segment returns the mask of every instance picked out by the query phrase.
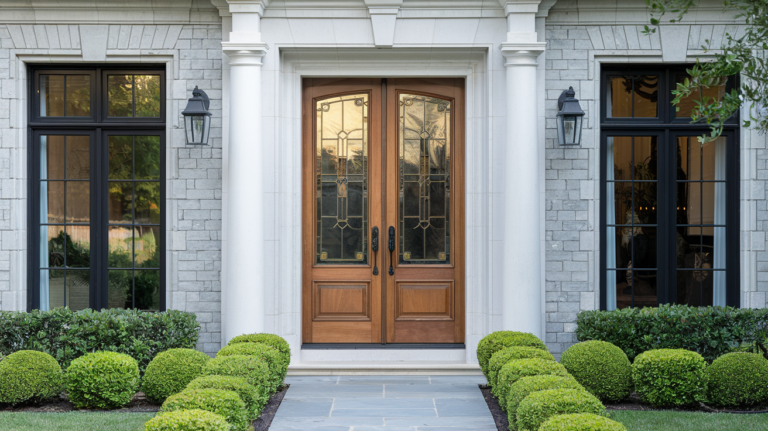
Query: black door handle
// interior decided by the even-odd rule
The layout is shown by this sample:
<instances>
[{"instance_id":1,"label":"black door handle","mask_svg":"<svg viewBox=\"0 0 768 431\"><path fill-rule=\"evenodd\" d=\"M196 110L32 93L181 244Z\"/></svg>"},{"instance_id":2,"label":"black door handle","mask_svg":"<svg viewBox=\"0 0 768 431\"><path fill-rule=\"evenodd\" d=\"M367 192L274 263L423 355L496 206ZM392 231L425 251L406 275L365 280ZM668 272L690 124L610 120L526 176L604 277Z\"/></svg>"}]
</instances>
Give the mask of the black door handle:
<instances>
[{"instance_id":1,"label":"black door handle","mask_svg":"<svg viewBox=\"0 0 768 431\"><path fill-rule=\"evenodd\" d=\"M393 226L389 226L389 238L388 245L390 254L390 258L389 275L394 275L393 262L393 253L395 249L395 230Z\"/></svg>"},{"instance_id":2,"label":"black door handle","mask_svg":"<svg viewBox=\"0 0 768 431\"><path fill-rule=\"evenodd\" d=\"M371 242L372 250L374 253L374 264L373 275L378 275L379 271L377 265L377 254L379 247L379 230L377 226L372 228L372 238Z\"/></svg>"}]
</instances>

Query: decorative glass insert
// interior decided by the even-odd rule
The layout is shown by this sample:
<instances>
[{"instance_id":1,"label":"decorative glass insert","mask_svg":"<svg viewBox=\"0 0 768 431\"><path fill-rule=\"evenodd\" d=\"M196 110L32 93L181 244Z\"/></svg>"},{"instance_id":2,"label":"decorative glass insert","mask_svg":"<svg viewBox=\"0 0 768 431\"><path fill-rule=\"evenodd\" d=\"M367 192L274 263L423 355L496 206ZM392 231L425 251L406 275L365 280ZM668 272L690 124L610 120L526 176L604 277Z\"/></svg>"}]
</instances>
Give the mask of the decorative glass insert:
<instances>
[{"instance_id":1,"label":"decorative glass insert","mask_svg":"<svg viewBox=\"0 0 768 431\"><path fill-rule=\"evenodd\" d=\"M399 155L399 235L399 263L440 264L450 263L450 147L451 103L447 100L426 96L404 93L399 95L399 127L398 131Z\"/></svg>"},{"instance_id":2,"label":"decorative glass insert","mask_svg":"<svg viewBox=\"0 0 768 431\"><path fill-rule=\"evenodd\" d=\"M41 135L40 140L40 245L40 309L45 310L66 306L74 310L89 308L90 290L90 255L91 251L90 226L90 136L66 135Z\"/></svg>"},{"instance_id":3,"label":"decorative glass insert","mask_svg":"<svg viewBox=\"0 0 768 431\"><path fill-rule=\"evenodd\" d=\"M40 75L39 79L40 91L40 109L39 116L44 117L89 117L91 114L91 88L90 75Z\"/></svg>"},{"instance_id":4,"label":"decorative glass insert","mask_svg":"<svg viewBox=\"0 0 768 431\"><path fill-rule=\"evenodd\" d=\"M658 296L657 239L658 189L658 138L654 136L607 136L606 213L606 268L607 272L606 295L609 309L630 307L656 306Z\"/></svg>"},{"instance_id":5,"label":"decorative glass insert","mask_svg":"<svg viewBox=\"0 0 768 431\"><path fill-rule=\"evenodd\" d=\"M368 170L369 94L353 94L315 101L316 122L316 264L368 264L367 234L368 230Z\"/></svg>"},{"instance_id":6,"label":"decorative glass insert","mask_svg":"<svg viewBox=\"0 0 768 431\"><path fill-rule=\"evenodd\" d=\"M135 308L145 310L158 310L160 299L160 242L161 187L160 169L161 149L159 136L109 136L108 145L108 307L113 308Z\"/></svg>"},{"instance_id":7,"label":"decorative glass insert","mask_svg":"<svg viewBox=\"0 0 768 431\"><path fill-rule=\"evenodd\" d=\"M107 81L108 101L108 117L116 117L155 118L160 117L161 107L160 75L129 75L108 75Z\"/></svg>"},{"instance_id":8,"label":"decorative glass insert","mask_svg":"<svg viewBox=\"0 0 768 431\"><path fill-rule=\"evenodd\" d=\"M726 139L721 137L714 141L700 144L696 136L677 137L676 160L677 164L676 193L676 265L677 302L695 306L726 305L725 255L726 235Z\"/></svg>"},{"instance_id":9,"label":"decorative glass insert","mask_svg":"<svg viewBox=\"0 0 768 431\"><path fill-rule=\"evenodd\" d=\"M653 118L658 117L658 85L659 81L658 76L646 75L628 75L626 76L614 76L609 78L606 113L608 118Z\"/></svg>"}]
</instances>

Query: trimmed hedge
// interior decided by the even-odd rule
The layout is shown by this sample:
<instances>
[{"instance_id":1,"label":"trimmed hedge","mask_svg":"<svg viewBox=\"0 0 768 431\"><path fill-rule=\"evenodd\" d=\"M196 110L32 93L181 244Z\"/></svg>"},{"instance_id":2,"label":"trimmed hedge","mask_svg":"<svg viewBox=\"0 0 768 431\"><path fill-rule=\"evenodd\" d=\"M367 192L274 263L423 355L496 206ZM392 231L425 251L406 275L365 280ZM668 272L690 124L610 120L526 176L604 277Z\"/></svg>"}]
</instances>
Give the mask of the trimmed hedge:
<instances>
[{"instance_id":1,"label":"trimmed hedge","mask_svg":"<svg viewBox=\"0 0 768 431\"><path fill-rule=\"evenodd\" d=\"M0 360L0 403L8 403L15 404L30 401L37 403L61 394L63 377L61 368L53 357L42 352L23 350L14 353Z\"/></svg>"},{"instance_id":2,"label":"trimmed hedge","mask_svg":"<svg viewBox=\"0 0 768 431\"><path fill-rule=\"evenodd\" d=\"M734 346L744 346L756 353L762 353L757 344L763 345L768 338L768 309L738 309L730 307L711 307L702 308L683 305L661 305L657 308L628 308L612 311L583 311L578 314L576 335L580 341L597 340L609 342L621 348L631 360L644 351L656 349L685 349L699 353L710 363L718 357L730 352Z\"/></svg>"},{"instance_id":3,"label":"trimmed hedge","mask_svg":"<svg viewBox=\"0 0 768 431\"><path fill-rule=\"evenodd\" d=\"M535 358L554 361L554 357L550 352L538 348L526 347L519 347L515 346L502 349L493 354L488 364L488 375L487 373L488 382L491 386L495 385L498 375L499 370L507 363L512 360Z\"/></svg>"},{"instance_id":4,"label":"trimmed hedge","mask_svg":"<svg viewBox=\"0 0 768 431\"><path fill-rule=\"evenodd\" d=\"M173 348L195 348L198 338L199 326L193 313L170 310L163 312L147 312L135 310L111 309L96 311L90 309L74 312L65 307L48 311L14 312L0 311L0 355L5 356L20 350L33 350L49 353L66 370L73 359L94 351L111 351L127 354L137 360L142 374L150 361L157 353Z\"/></svg>"},{"instance_id":5,"label":"trimmed hedge","mask_svg":"<svg viewBox=\"0 0 768 431\"><path fill-rule=\"evenodd\" d=\"M136 360L127 355L114 352L96 352L87 354L72 361L65 374L65 387L70 400L76 408L114 409L123 407L131 401L139 386L139 370Z\"/></svg>"},{"instance_id":6,"label":"trimmed hedge","mask_svg":"<svg viewBox=\"0 0 768 431\"><path fill-rule=\"evenodd\" d=\"M250 425L245 405L239 396L235 393L231 391L218 389L189 389L168 397L162 406L162 412L166 413L181 410L199 409L215 413L224 417L229 424L232 431L238 431L247 429Z\"/></svg>"},{"instance_id":7,"label":"trimmed hedge","mask_svg":"<svg viewBox=\"0 0 768 431\"><path fill-rule=\"evenodd\" d=\"M576 380L571 378L549 375L539 375L521 378L510 386L507 396L506 412L508 416L509 428L514 431L516 424L516 416L519 405L529 394L540 391L555 389L570 389L585 390Z\"/></svg>"},{"instance_id":8,"label":"trimmed hedge","mask_svg":"<svg viewBox=\"0 0 768 431\"><path fill-rule=\"evenodd\" d=\"M191 349L171 349L160 353L150 362L143 377L141 388L150 402L161 404L169 396L180 392L193 380L202 374L203 367L211 358L204 353Z\"/></svg>"},{"instance_id":9,"label":"trimmed hedge","mask_svg":"<svg viewBox=\"0 0 768 431\"><path fill-rule=\"evenodd\" d=\"M583 390L567 389L555 389L536 392L529 395L519 404L517 415L517 426L523 430L539 430L542 424L552 417L572 413L590 413L598 415L605 415L605 408L601 402L591 394Z\"/></svg>"},{"instance_id":10,"label":"trimmed hedge","mask_svg":"<svg viewBox=\"0 0 768 431\"><path fill-rule=\"evenodd\" d=\"M565 368L557 362L536 358L531 359L522 359L509 362L503 366L498 375L497 381L497 385L492 387L492 393L499 399L499 403L502 409L506 409L507 403L507 396L510 386L522 377L540 375L554 375L563 377L572 378Z\"/></svg>"},{"instance_id":11,"label":"trimmed hedge","mask_svg":"<svg viewBox=\"0 0 768 431\"><path fill-rule=\"evenodd\" d=\"M219 389L231 391L237 393L245 405L249 419L254 420L259 417L261 413L261 409L258 404L258 399L259 393L258 389L246 382L245 379L238 377L211 375L197 378L188 384L187 389Z\"/></svg>"},{"instance_id":12,"label":"trimmed hedge","mask_svg":"<svg viewBox=\"0 0 768 431\"><path fill-rule=\"evenodd\" d=\"M144 431L227 431L231 428L223 416L208 411L197 409L189 409L157 414L157 415L145 423Z\"/></svg>"},{"instance_id":13,"label":"trimmed hedge","mask_svg":"<svg viewBox=\"0 0 768 431\"><path fill-rule=\"evenodd\" d=\"M710 403L721 406L749 406L765 403L768 399L768 361L758 354L743 352L737 352L724 355L714 361L706 370L708 384L707 391L707 399Z\"/></svg>"},{"instance_id":14,"label":"trimmed hedge","mask_svg":"<svg viewBox=\"0 0 768 431\"><path fill-rule=\"evenodd\" d=\"M677 406L688 405L698 401L703 401L707 386L706 361L697 353L681 349L659 349L645 352L637 356L632 366L632 375L636 391L644 401L657 406Z\"/></svg>"},{"instance_id":15,"label":"trimmed hedge","mask_svg":"<svg viewBox=\"0 0 768 431\"><path fill-rule=\"evenodd\" d=\"M284 380L291 357L291 351L288 342L283 338L275 334L261 333L254 334L247 334L236 336L227 343L230 345L241 343L261 343L272 347L282 354L282 361L280 365L281 376L281 382Z\"/></svg>"},{"instance_id":16,"label":"trimmed hedge","mask_svg":"<svg viewBox=\"0 0 768 431\"><path fill-rule=\"evenodd\" d=\"M549 419L540 426L539 431L627 431L626 427L622 424L602 416L597 415L590 413L577 413L573 414L567 414L555 416Z\"/></svg>"},{"instance_id":17,"label":"trimmed hedge","mask_svg":"<svg viewBox=\"0 0 768 431\"><path fill-rule=\"evenodd\" d=\"M577 381L588 391L603 401L619 401L628 397L632 389L632 371L631 364L625 353L615 345L602 341L592 340L573 345L562 354L560 362Z\"/></svg>"},{"instance_id":18,"label":"trimmed hedge","mask_svg":"<svg viewBox=\"0 0 768 431\"><path fill-rule=\"evenodd\" d=\"M203 369L202 376L227 376L243 378L247 383L253 386L257 389L258 393L254 410L261 411L268 401L270 396L269 387L269 373L266 363L257 358L252 356L238 355L218 357L209 361Z\"/></svg>"},{"instance_id":19,"label":"trimmed hedge","mask_svg":"<svg viewBox=\"0 0 768 431\"><path fill-rule=\"evenodd\" d=\"M228 345L223 348L217 353L217 357L222 357L236 355L241 355L252 356L264 361L269 370L269 392L274 393L283 383L287 369L283 365L283 358L280 352L268 345L260 343L253 343L248 342L244 343L239 343Z\"/></svg>"},{"instance_id":20,"label":"trimmed hedge","mask_svg":"<svg viewBox=\"0 0 768 431\"><path fill-rule=\"evenodd\" d=\"M494 353L507 347L519 346L524 347L532 347L548 351L545 345L542 341L532 334L512 331L497 331L486 336L479 341L477 348L477 355L479 363L484 374L488 379L488 365L491 358Z\"/></svg>"}]
</instances>

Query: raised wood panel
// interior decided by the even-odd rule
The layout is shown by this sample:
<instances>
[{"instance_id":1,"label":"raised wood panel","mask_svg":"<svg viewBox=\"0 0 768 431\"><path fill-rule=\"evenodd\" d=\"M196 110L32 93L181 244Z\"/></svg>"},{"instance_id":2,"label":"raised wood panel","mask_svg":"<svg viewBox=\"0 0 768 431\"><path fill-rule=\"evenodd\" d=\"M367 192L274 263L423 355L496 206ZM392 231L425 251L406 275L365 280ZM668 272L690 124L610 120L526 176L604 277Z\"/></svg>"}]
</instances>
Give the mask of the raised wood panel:
<instances>
[{"instance_id":1,"label":"raised wood panel","mask_svg":"<svg viewBox=\"0 0 768 431\"><path fill-rule=\"evenodd\" d=\"M372 322L329 322L320 321L313 323L312 337L311 342L316 343L369 343L378 342L373 337L372 326Z\"/></svg>"},{"instance_id":2,"label":"raised wood panel","mask_svg":"<svg viewBox=\"0 0 768 431\"><path fill-rule=\"evenodd\" d=\"M399 321L404 320L453 320L454 301L453 282L429 283L397 282L396 287L396 294L397 306L395 319Z\"/></svg>"},{"instance_id":3,"label":"raised wood panel","mask_svg":"<svg viewBox=\"0 0 768 431\"><path fill-rule=\"evenodd\" d=\"M455 328L455 321L451 320L447 321L431 321L427 322L421 321L412 320L408 321L397 321L395 324L396 329L395 342L400 343L456 343Z\"/></svg>"},{"instance_id":4,"label":"raised wood panel","mask_svg":"<svg viewBox=\"0 0 768 431\"><path fill-rule=\"evenodd\" d=\"M314 315L313 321L326 320L359 320L370 321L370 310L369 291L370 283L352 284L334 284L314 283L315 296Z\"/></svg>"}]
</instances>

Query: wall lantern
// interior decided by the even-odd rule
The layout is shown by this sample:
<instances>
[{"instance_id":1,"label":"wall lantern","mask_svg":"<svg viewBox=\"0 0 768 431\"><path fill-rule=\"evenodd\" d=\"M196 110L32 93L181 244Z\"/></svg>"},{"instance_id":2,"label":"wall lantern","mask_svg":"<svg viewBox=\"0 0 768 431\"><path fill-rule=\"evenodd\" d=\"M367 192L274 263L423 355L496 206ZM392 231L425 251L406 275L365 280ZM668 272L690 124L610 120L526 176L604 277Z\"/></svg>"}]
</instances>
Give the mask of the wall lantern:
<instances>
[{"instance_id":1,"label":"wall lantern","mask_svg":"<svg viewBox=\"0 0 768 431\"><path fill-rule=\"evenodd\" d=\"M558 105L559 111L557 115L557 122L558 138L560 146L565 146L580 145L582 126L582 121L585 114L581 109L578 99L575 98L575 92L571 86L568 90L562 92L558 100Z\"/></svg>"},{"instance_id":2,"label":"wall lantern","mask_svg":"<svg viewBox=\"0 0 768 431\"><path fill-rule=\"evenodd\" d=\"M207 94L196 86L193 91L193 97L188 100L188 104L183 112L186 135L186 145L207 145L210 131L210 123L212 114L208 110L210 103Z\"/></svg>"}]
</instances>

